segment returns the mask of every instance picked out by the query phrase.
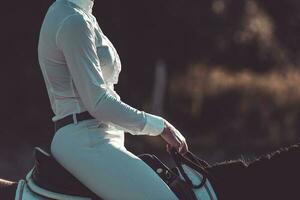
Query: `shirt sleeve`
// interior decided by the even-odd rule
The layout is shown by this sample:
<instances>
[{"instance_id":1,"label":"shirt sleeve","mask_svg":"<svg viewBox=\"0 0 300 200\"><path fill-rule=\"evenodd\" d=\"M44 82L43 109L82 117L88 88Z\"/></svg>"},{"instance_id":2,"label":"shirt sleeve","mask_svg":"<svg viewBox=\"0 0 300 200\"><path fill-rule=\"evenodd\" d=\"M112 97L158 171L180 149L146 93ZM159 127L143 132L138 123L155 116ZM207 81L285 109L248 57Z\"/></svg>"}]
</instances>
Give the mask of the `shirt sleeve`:
<instances>
[{"instance_id":1,"label":"shirt sleeve","mask_svg":"<svg viewBox=\"0 0 300 200\"><path fill-rule=\"evenodd\" d=\"M91 23L81 15L73 15L66 19L59 28L56 37L56 42L57 46L62 52L65 58L69 70L76 88L81 99L86 108L91 115L100 121L113 123L134 135L148 135L155 136L161 134L164 128L164 118L138 110L117 99L108 93L101 69L99 59L97 55L95 43L95 34L94 29Z\"/></svg>"}]
</instances>

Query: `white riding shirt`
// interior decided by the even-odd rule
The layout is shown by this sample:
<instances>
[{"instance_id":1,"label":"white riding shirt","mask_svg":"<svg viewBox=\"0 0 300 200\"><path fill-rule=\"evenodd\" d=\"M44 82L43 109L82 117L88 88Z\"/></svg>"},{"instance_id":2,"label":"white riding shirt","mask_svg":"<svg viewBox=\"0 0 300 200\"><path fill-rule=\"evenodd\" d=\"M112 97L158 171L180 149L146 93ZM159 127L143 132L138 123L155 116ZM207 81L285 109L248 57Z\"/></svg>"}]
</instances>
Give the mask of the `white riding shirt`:
<instances>
[{"instance_id":1,"label":"white riding shirt","mask_svg":"<svg viewBox=\"0 0 300 200\"><path fill-rule=\"evenodd\" d=\"M51 121L56 121L68 115L87 111L100 122L111 124L116 127L135 135L150 135L155 136L161 134L164 128L164 118L138 110L121 101L120 97L114 89L114 84L117 84L119 74L121 70L121 64L119 56L113 45L100 28L95 17L92 14L93 1L87 0L56 0L49 8L41 28L38 46L38 55L40 66L44 79L54 116Z\"/></svg>"}]
</instances>

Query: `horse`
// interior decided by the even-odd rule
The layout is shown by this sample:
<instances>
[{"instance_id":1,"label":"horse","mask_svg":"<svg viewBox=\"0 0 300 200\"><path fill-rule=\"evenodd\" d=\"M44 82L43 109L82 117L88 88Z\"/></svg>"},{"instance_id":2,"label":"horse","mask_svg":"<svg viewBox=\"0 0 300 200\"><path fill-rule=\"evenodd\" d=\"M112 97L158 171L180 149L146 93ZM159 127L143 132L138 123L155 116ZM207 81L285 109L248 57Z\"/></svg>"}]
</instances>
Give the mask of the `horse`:
<instances>
[{"instance_id":1,"label":"horse","mask_svg":"<svg viewBox=\"0 0 300 200\"><path fill-rule=\"evenodd\" d=\"M54 200L52 199L61 200L102 200L101 198L91 191L61 165L49 153L38 147L34 149L35 160L34 167L29 171L24 180L23 179L17 182L2 180L0 182L0 199L9 200L13 199L16 200ZM180 170L184 170L184 175L182 176L178 168L173 168L171 169L158 159L155 155L147 154L142 154L138 156L155 171L162 180L166 183L179 199L184 199L195 200L202 199L217 200L217 198L213 191L209 181L203 181L204 177L185 164L180 164ZM191 184L198 185L204 183L203 187L194 189L185 181L187 177ZM174 152L173 158L179 162L179 153L175 154Z\"/></svg>"},{"instance_id":2,"label":"horse","mask_svg":"<svg viewBox=\"0 0 300 200\"><path fill-rule=\"evenodd\" d=\"M274 152L263 155L252 161L246 161L241 159L226 161L204 166L205 175L208 181L208 185L203 185L211 187L215 195L197 198L203 200L254 200L266 200L270 199L274 200L285 199L297 199L299 191L297 182L300 177L299 168L300 170L300 144L296 144L288 147L281 148ZM52 160L51 155L41 149L35 148L35 155L36 159L34 168L27 174L26 179L16 182L0 179L0 199L9 200L13 199L18 200L48 200L52 199L65 200L102 200L82 184L73 176ZM181 200L191 200L196 198L185 195L178 198ZM147 160L150 156L145 156L144 161L153 165L157 161L149 163ZM158 164L160 167L165 165ZM171 171L178 168L172 168Z\"/></svg>"}]
</instances>

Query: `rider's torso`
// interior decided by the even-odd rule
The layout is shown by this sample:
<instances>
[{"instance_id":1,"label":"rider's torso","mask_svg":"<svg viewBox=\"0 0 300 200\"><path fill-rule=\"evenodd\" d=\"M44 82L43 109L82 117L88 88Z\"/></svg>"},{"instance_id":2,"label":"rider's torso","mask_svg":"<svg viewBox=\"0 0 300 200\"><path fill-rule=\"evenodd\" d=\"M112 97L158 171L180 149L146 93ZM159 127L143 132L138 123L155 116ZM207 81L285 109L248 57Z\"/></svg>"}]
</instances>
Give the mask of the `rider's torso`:
<instances>
[{"instance_id":1,"label":"rider's torso","mask_svg":"<svg viewBox=\"0 0 300 200\"><path fill-rule=\"evenodd\" d=\"M39 63L44 77L46 86L52 109L55 115L51 120L55 121L64 117L72 113L79 113L86 110L79 96L73 81L63 54L57 46L57 34L62 23L71 16L76 15L82 15L87 22L93 27L95 34L95 44L100 63L102 75L110 94L120 99L119 95L114 90L114 84L117 84L119 74L121 70L121 64L119 56L113 45L102 31L98 24L96 19L92 14L85 11L75 4L66 0L56 0L50 7L46 15L41 29L38 48Z\"/></svg>"}]
</instances>

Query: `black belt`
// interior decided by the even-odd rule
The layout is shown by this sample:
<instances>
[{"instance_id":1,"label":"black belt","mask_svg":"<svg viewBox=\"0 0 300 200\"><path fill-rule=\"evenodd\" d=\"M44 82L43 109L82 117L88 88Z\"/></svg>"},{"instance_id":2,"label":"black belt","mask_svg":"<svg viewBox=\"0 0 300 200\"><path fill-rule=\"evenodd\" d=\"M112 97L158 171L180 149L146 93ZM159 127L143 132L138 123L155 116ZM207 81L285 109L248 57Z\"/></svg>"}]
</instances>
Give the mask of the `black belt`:
<instances>
[{"instance_id":1,"label":"black belt","mask_svg":"<svg viewBox=\"0 0 300 200\"><path fill-rule=\"evenodd\" d=\"M54 122L55 128L55 132L61 128L69 124L73 123L77 121L77 122L90 119L96 119L91 115L90 115L88 111L87 111L80 113L76 113L74 117L76 117L76 121L74 121L73 114L67 116Z\"/></svg>"}]
</instances>

